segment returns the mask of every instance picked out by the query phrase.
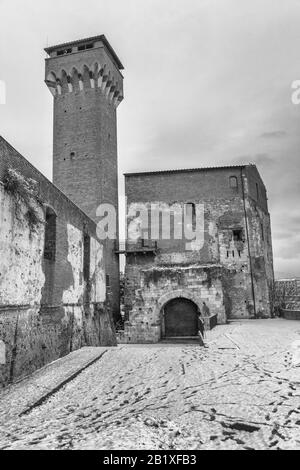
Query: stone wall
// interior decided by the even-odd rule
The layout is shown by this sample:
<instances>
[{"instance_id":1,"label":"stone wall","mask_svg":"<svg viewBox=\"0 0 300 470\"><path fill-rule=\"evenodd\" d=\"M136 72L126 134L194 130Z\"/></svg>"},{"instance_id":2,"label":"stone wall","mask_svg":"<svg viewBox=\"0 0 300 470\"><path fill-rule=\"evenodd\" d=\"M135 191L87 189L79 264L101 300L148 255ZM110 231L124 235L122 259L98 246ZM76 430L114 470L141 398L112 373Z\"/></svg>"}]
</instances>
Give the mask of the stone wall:
<instances>
[{"instance_id":1,"label":"stone wall","mask_svg":"<svg viewBox=\"0 0 300 470\"><path fill-rule=\"evenodd\" d=\"M95 224L7 143L0 139L0 342L5 348L5 363L0 364L0 386L4 386L13 381L29 374L38 368L83 346L115 345L115 336L110 307L106 294L104 256L103 246L97 241ZM25 200L5 185L5 174L10 167L16 170L20 176L34 185L35 191ZM55 256L51 260L46 254L45 235L48 227L45 220L48 208L55 214ZM32 216L33 209L36 217Z\"/></svg>"},{"instance_id":2,"label":"stone wall","mask_svg":"<svg viewBox=\"0 0 300 470\"><path fill-rule=\"evenodd\" d=\"M182 297L192 301L198 308L203 316L217 316L218 324L224 324L226 320L226 302L223 291L222 280L224 269L219 265L212 265L200 267L196 265L187 267L179 266L145 266L141 269L134 264L128 263L126 269L126 297L125 310L127 321L125 325L125 333L123 337L124 342L131 343L154 343L159 341L163 338L162 325L163 308L170 300ZM204 301L208 310L204 314Z\"/></svg>"}]
</instances>

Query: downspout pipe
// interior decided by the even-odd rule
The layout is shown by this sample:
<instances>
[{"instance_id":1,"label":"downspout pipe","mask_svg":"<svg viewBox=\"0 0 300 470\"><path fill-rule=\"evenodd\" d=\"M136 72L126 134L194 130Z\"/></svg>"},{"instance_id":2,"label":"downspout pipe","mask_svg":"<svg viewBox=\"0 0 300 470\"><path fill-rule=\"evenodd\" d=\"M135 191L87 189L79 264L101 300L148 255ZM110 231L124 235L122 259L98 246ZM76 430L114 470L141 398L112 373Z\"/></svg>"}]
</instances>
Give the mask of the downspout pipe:
<instances>
[{"instance_id":1,"label":"downspout pipe","mask_svg":"<svg viewBox=\"0 0 300 470\"><path fill-rule=\"evenodd\" d=\"M249 232L249 228L247 215L246 204L245 195L244 176L243 171L244 167L242 167L241 170L241 179L242 185L243 201L244 209L245 221L247 238L248 248L249 260L250 268L251 284L252 290L252 294L254 310L254 315L256 319L257 317L256 303L255 292L254 284L253 271L253 266L252 262L250 245Z\"/></svg>"}]
</instances>

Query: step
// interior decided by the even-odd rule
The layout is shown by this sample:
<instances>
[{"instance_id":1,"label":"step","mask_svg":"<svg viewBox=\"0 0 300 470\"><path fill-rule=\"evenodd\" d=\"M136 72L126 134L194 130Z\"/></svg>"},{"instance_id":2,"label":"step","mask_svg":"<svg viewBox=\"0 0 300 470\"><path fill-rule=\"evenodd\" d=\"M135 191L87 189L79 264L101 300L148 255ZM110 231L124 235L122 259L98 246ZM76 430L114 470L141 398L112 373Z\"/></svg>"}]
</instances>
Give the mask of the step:
<instances>
[{"instance_id":1,"label":"step","mask_svg":"<svg viewBox=\"0 0 300 470\"><path fill-rule=\"evenodd\" d=\"M199 336L194 336L190 337L184 336L182 337L167 337L162 340L161 339L161 343L196 343L200 341L200 340Z\"/></svg>"}]
</instances>

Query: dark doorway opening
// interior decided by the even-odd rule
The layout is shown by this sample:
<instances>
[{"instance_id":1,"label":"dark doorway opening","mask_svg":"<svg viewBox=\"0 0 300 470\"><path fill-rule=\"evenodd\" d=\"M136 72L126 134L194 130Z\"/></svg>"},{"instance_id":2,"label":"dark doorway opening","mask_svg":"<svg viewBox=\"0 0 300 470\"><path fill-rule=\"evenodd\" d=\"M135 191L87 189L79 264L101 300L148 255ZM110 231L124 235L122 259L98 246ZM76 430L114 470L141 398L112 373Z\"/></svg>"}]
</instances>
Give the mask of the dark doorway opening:
<instances>
[{"instance_id":1,"label":"dark doorway opening","mask_svg":"<svg viewBox=\"0 0 300 470\"><path fill-rule=\"evenodd\" d=\"M187 299L181 298L176 298L167 303L164 309L164 315L163 336L164 338L187 337L194 337L198 335L198 307L191 301Z\"/></svg>"}]
</instances>

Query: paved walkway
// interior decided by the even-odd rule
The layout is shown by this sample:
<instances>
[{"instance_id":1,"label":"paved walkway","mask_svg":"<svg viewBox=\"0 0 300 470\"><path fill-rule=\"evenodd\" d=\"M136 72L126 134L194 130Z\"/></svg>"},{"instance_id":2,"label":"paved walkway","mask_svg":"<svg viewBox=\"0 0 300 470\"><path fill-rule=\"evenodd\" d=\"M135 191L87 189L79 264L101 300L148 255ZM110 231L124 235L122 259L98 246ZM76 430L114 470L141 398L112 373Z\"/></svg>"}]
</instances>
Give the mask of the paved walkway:
<instances>
[{"instance_id":1,"label":"paved walkway","mask_svg":"<svg viewBox=\"0 0 300 470\"><path fill-rule=\"evenodd\" d=\"M0 395L0 449L133 449L300 449L300 322L281 320L239 321L218 327L208 334L207 342L209 347L204 349L194 345L162 345L122 346L110 349L92 348L77 352L75 356L64 359L44 369L36 375L12 387ZM80 359L85 354L84 360Z\"/></svg>"}]
</instances>

